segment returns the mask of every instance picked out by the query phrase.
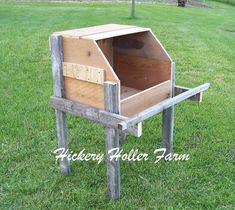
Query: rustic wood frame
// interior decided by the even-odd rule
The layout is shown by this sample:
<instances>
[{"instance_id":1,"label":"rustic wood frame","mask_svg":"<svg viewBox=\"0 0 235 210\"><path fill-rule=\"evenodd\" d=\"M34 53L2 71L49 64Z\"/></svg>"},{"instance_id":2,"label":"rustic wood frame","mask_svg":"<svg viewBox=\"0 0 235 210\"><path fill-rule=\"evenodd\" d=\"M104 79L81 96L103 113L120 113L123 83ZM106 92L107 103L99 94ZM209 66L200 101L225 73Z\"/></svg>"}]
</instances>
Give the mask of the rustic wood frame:
<instances>
[{"instance_id":1,"label":"rustic wood frame","mask_svg":"<svg viewBox=\"0 0 235 210\"><path fill-rule=\"evenodd\" d=\"M50 38L51 58L52 62L53 84L53 88L54 96L63 98L64 96L64 87L63 72L62 63L63 59L62 50L62 38L61 36L57 36L52 35ZM66 114L65 112L58 109L55 109L56 115L57 135L59 148L63 148L68 151L68 144L67 129ZM61 171L65 174L68 174L70 171L70 162L67 156L61 160L60 161L60 167Z\"/></svg>"},{"instance_id":2,"label":"rustic wood frame","mask_svg":"<svg viewBox=\"0 0 235 210\"><path fill-rule=\"evenodd\" d=\"M107 166L108 188L109 196L115 200L120 198L120 165L119 161L110 162L110 154L108 152L110 149L119 147L119 134L129 133L138 137L141 136L141 122L163 111L162 118L163 125L162 128L162 133L163 137L162 146L167 150L166 154L173 152L173 140L174 118L174 105L186 99L191 99L201 101L201 93L209 88L210 84L207 83L192 89L175 86L175 78L174 74L175 70L175 66L173 62L171 67L172 79L171 89L172 87L171 97L160 102L131 117L125 117L120 114L120 85L119 81L114 82L104 81L104 87L105 103L104 110L99 108L73 101L64 98L64 88L63 67L62 36L57 34L50 35L50 43L52 64L54 96L51 97L51 104L55 109L57 130L58 146L68 150L68 143L66 117L66 113L85 118L98 123L103 124L106 128L106 150ZM65 157L60 163L60 169L64 174L68 174L70 171L70 163L68 157Z\"/></svg>"}]
</instances>

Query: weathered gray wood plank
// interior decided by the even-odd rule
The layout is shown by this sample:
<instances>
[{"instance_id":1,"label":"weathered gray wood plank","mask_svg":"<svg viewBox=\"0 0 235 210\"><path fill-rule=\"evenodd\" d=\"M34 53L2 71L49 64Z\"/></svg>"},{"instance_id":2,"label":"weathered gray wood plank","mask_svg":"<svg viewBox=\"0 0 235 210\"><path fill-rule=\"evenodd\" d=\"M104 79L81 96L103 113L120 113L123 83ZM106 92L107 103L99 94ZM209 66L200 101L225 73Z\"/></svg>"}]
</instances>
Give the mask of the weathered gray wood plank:
<instances>
[{"instance_id":1,"label":"weathered gray wood plank","mask_svg":"<svg viewBox=\"0 0 235 210\"><path fill-rule=\"evenodd\" d=\"M106 148L107 168L108 188L108 192L110 197L115 200L120 198L120 166L119 159L117 160L111 160L109 157L115 153L109 151L114 148L119 148L119 133L118 129L107 127L106 130ZM105 82L104 86L105 98L105 110L112 113L119 114L120 110L120 87L118 83L113 83Z\"/></svg>"},{"instance_id":2,"label":"weathered gray wood plank","mask_svg":"<svg viewBox=\"0 0 235 210\"><path fill-rule=\"evenodd\" d=\"M63 56L62 53L62 37L58 35L51 35L50 38L50 42L51 56L52 64L53 84L53 88L54 96L60 97L64 97L64 85L62 67ZM56 116L56 123L57 129L58 147L60 148L64 148L66 151L68 148L68 144L66 116L65 112L64 112L60 110L55 110ZM65 174L68 174L70 171L70 162L68 158L67 157L62 160L60 160L60 167L61 171Z\"/></svg>"},{"instance_id":3,"label":"weathered gray wood plank","mask_svg":"<svg viewBox=\"0 0 235 210\"><path fill-rule=\"evenodd\" d=\"M174 105L172 105L172 106L164 110L163 109L162 118L162 148L165 148L166 150L165 155L170 154L168 153L173 153L173 142L174 124ZM172 74L172 97L176 96L175 95L175 65L173 62L172 64L171 70Z\"/></svg>"},{"instance_id":4,"label":"weathered gray wood plank","mask_svg":"<svg viewBox=\"0 0 235 210\"><path fill-rule=\"evenodd\" d=\"M105 111L88 105L73 101L62 98L52 96L51 99L51 104L55 109L63 111L73 115L85 118L94 122L99 123L105 126L114 128L118 128L118 123L128 119L128 118L123 116ZM142 135L142 128L140 124L132 126L128 128L127 133L134 136L139 137Z\"/></svg>"}]
</instances>

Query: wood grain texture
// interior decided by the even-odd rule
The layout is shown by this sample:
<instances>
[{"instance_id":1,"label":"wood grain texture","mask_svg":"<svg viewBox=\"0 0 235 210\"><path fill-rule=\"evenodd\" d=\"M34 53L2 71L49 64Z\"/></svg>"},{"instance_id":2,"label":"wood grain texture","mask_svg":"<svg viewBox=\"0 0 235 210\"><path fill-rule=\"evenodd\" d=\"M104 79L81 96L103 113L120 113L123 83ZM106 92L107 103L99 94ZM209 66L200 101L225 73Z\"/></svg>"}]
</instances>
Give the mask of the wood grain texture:
<instances>
[{"instance_id":1,"label":"wood grain texture","mask_svg":"<svg viewBox=\"0 0 235 210\"><path fill-rule=\"evenodd\" d=\"M105 80L115 82L119 81L119 80L108 61L95 41L90 40L86 40L73 38L63 37L63 60L64 62L75 63L82 65L86 65L98 68L104 69L105 71Z\"/></svg>"},{"instance_id":2,"label":"wood grain texture","mask_svg":"<svg viewBox=\"0 0 235 210\"><path fill-rule=\"evenodd\" d=\"M51 105L56 109L70 114L76 116L84 118L103 125L107 127L116 128L118 128L118 123L128 119L128 118L121 115L114 114L88 105L58 97L51 96ZM138 137L142 136L142 129L141 125L135 125L131 127L126 131L126 133Z\"/></svg>"},{"instance_id":3,"label":"wood grain texture","mask_svg":"<svg viewBox=\"0 0 235 210\"><path fill-rule=\"evenodd\" d=\"M142 57L155 59L160 60L167 61L171 64L171 59L161 43L160 42L151 31L147 31L147 32L132 34L114 38L114 53L120 53L134 55ZM129 46L128 48L125 46Z\"/></svg>"},{"instance_id":4,"label":"wood grain texture","mask_svg":"<svg viewBox=\"0 0 235 210\"><path fill-rule=\"evenodd\" d=\"M64 97L64 83L63 79L62 60L62 37L58 35L51 35L50 38L51 57L52 63L53 83L54 96L60 97ZM68 151L68 144L66 116L65 112L56 109L56 123L57 129L58 147L60 148L64 148L66 152L67 149ZM61 160L60 161L60 167L61 171L65 174L68 174L70 171L70 162L67 156Z\"/></svg>"},{"instance_id":5,"label":"wood grain texture","mask_svg":"<svg viewBox=\"0 0 235 210\"><path fill-rule=\"evenodd\" d=\"M149 43L151 39L151 43L154 44L155 48L157 48L161 49L161 54L162 56L158 59L167 60L168 60L172 63L173 62L170 56L159 40L152 31L149 32L152 36L149 35L149 40L150 38Z\"/></svg>"},{"instance_id":6,"label":"wood grain texture","mask_svg":"<svg viewBox=\"0 0 235 210\"><path fill-rule=\"evenodd\" d=\"M109 38L111 39L98 40L97 43L99 47L102 51L104 55L112 67L113 67L113 61L114 63L113 58L113 38Z\"/></svg>"},{"instance_id":7,"label":"wood grain texture","mask_svg":"<svg viewBox=\"0 0 235 210\"><path fill-rule=\"evenodd\" d=\"M104 109L104 94L103 85L101 85L84 81L71 78L67 77L64 77L65 85L65 98L92 106L102 109Z\"/></svg>"},{"instance_id":8,"label":"wood grain texture","mask_svg":"<svg viewBox=\"0 0 235 210\"><path fill-rule=\"evenodd\" d=\"M82 65L88 65L93 67L98 68L104 69L104 80L108 80L114 82L120 82L109 63L98 46L94 41L90 40L83 40L71 38L67 38L63 38L63 48L64 62L75 63ZM66 77L64 80L65 88L65 98L76 101L100 108L104 110L104 91L103 86L87 82Z\"/></svg>"},{"instance_id":9,"label":"wood grain texture","mask_svg":"<svg viewBox=\"0 0 235 210\"><path fill-rule=\"evenodd\" d=\"M170 97L171 93L171 81L169 80L150 88L133 95L122 100L121 101L121 111L122 115L129 117L139 113L152 106Z\"/></svg>"},{"instance_id":10,"label":"wood grain texture","mask_svg":"<svg viewBox=\"0 0 235 210\"><path fill-rule=\"evenodd\" d=\"M169 62L168 61L164 61L153 59L146 58L132 55L128 55L120 53L115 53L114 55L115 67L114 67L117 75L121 81L121 85L141 90L143 90L152 87L165 81L171 79L171 66Z\"/></svg>"},{"instance_id":11,"label":"wood grain texture","mask_svg":"<svg viewBox=\"0 0 235 210\"><path fill-rule=\"evenodd\" d=\"M108 192L110 197L115 200L120 198L120 166L119 159L115 160L110 160L110 156L114 154L114 151L112 152L109 151L115 148L119 148L119 133L118 129L110 128L106 127L106 152L107 168L108 188ZM120 112L120 88L119 83L113 83L105 82L104 86L105 94L105 110L112 113L119 114Z\"/></svg>"},{"instance_id":12,"label":"wood grain texture","mask_svg":"<svg viewBox=\"0 0 235 210\"><path fill-rule=\"evenodd\" d=\"M64 38L64 36L68 37L81 38L82 36L86 36L100 33L112 31L119 30L123 29L137 27L135 26L126 25L116 24L106 24L104 25L94 26L82 28L69 30L58 32L53 33L55 34L62 35Z\"/></svg>"},{"instance_id":13,"label":"wood grain texture","mask_svg":"<svg viewBox=\"0 0 235 210\"><path fill-rule=\"evenodd\" d=\"M83 80L84 81L98 84L103 85L104 81L104 70L99 68L92 67L87 65L83 65L71 63L63 62L63 76L69 77L72 78L79 80Z\"/></svg>"},{"instance_id":14,"label":"wood grain texture","mask_svg":"<svg viewBox=\"0 0 235 210\"><path fill-rule=\"evenodd\" d=\"M100 40L105 39L121 36L123 36L129 34L133 34L147 31L151 31L150 30L149 28L137 27L129 27L131 28L127 28L118 30L114 30L101 33L94 34L85 36L82 36L82 40L83 39Z\"/></svg>"},{"instance_id":15,"label":"wood grain texture","mask_svg":"<svg viewBox=\"0 0 235 210\"><path fill-rule=\"evenodd\" d=\"M139 90L132 88L124 86L121 86L121 100L122 100L126 98L136 94L142 91L140 90Z\"/></svg>"},{"instance_id":16,"label":"wood grain texture","mask_svg":"<svg viewBox=\"0 0 235 210\"><path fill-rule=\"evenodd\" d=\"M173 153L173 139L174 121L174 106L172 106L162 112L162 147L160 148L164 148L166 149L165 156L170 153Z\"/></svg>"}]
</instances>

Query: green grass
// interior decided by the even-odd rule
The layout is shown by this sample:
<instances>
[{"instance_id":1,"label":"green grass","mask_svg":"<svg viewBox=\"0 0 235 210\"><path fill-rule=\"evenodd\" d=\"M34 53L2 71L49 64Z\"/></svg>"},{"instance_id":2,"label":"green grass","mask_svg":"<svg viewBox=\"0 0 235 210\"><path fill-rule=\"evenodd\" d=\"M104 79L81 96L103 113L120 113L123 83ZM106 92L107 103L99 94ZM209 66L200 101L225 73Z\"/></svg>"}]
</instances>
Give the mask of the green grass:
<instances>
[{"instance_id":1,"label":"green grass","mask_svg":"<svg viewBox=\"0 0 235 210\"><path fill-rule=\"evenodd\" d=\"M235 6L235 0L212 0L215 1L227 4Z\"/></svg>"},{"instance_id":2,"label":"green grass","mask_svg":"<svg viewBox=\"0 0 235 210\"><path fill-rule=\"evenodd\" d=\"M140 209L144 208L151 209L235 209L235 105L235 31L235 7L211 2L209 8L178 8L174 6L154 5L137 5L137 17L133 19L129 17L130 9L128 4L91 4L7 3L0 3L0 112L0 143L1 147L0 160L0 209ZM122 197L120 201L110 201L107 195L106 180L106 167L104 162L97 166L95 162L73 162L71 174L64 177L59 170L53 152L57 147L55 124L55 114L49 103L49 99L52 94L52 83L51 66L48 45L48 36L55 31L101 24L114 23L129 24L150 27L161 41L176 63L176 84L192 87L205 82L211 82L211 88L204 93L204 102L200 105L189 102L180 103L175 110L175 139L174 148L176 153L190 153L190 160L186 162L162 162L155 165L153 161L143 162L121 162L121 189ZM69 144L72 151L79 151L83 148L90 152L99 153L105 151L104 129L100 126L79 118L69 116L68 120L69 136ZM127 152L132 148L137 148L141 151L151 154L155 148L159 148L161 144L161 116L159 115L144 122L143 129L143 136L139 139L128 137L123 149Z\"/></svg>"}]
</instances>

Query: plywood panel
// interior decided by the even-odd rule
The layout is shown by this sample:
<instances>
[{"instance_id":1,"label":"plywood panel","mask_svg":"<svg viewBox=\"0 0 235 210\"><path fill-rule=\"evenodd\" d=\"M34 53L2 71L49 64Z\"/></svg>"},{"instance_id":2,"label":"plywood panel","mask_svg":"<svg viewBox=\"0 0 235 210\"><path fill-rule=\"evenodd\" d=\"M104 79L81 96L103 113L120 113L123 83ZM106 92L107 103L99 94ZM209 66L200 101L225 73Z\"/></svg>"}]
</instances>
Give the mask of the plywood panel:
<instances>
[{"instance_id":1,"label":"plywood panel","mask_svg":"<svg viewBox=\"0 0 235 210\"><path fill-rule=\"evenodd\" d=\"M70 100L77 101L81 103L87 104L95 107L103 109L104 107L104 92L103 85L92 83L67 77L64 77L65 94L65 98L69 99Z\"/></svg>"},{"instance_id":2,"label":"plywood panel","mask_svg":"<svg viewBox=\"0 0 235 210\"><path fill-rule=\"evenodd\" d=\"M160 84L140 92L136 94L122 100L121 101L121 112L123 116L129 117L134 115L158 103L170 97L171 93L171 81L169 80Z\"/></svg>"},{"instance_id":3,"label":"plywood panel","mask_svg":"<svg viewBox=\"0 0 235 210\"><path fill-rule=\"evenodd\" d=\"M121 100L133 95L137 93L141 92L141 90L139 90L132 88L124 86L121 86L121 97L120 95Z\"/></svg>"},{"instance_id":4,"label":"plywood panel","mask_svg":"<svg viewBox=\"0 0 235 210\"><path fill-rule=\"evenodd\" d=\"M114 70L115 68L116 73L121 81L121 85L137 89L142 90L149 88L167 80L171 80L171 64L169 61L165 61L153 59L148 59L143 57L123 54L121 53L115 53L114 56L115 65Z\"/></svg>"},{"instance_id":5,"label":"plywood panel","mask_svg":"<svg viewBox=\"0 0 235 210\"><path fill-rule=\"evenodd\" d=\"M104 70L99 68L92 67L90 66L77 64L71 63L63 62L63 75L67 77L74 78L80 80L86 81L88 82L95 83L103 85L104 83Z\"/></svg>"},{"instance_id":6,"label":"plywood panel","mask_svg":"<svg viewBox=\"0 0 235 210\"><path fill-rule=\"evenodd\" d=\"M105 73L105 80L116 82L120 82L109 63L103 54L95 41L89 40L82 40L74 38L63 37L63 56L64 62L81 64L82 65L87 65L98 68L104 69ZM77 101L79 102L88 104L95 107L102 108L104 107L103 86L70 78L65 78L65 97L71 100Z\"/></svg>"},{"instance_id":7,"label":"plywood panel","mask_svg":"<svg viewBox=\"0 0 235 210\"><path fill-rule=\"evenodd\" d=\"M114 38L114 52L122 53L125 54L129 54L143 57L150 58L167 61L171 61L170 57L163 47L160 42L154 35L151 31L147 31L149 32L145 32L128 35Z\"/></svg>"},{"instance_id":8,"label":"plywood panel","mask_svg":"<svg viewBox=\"0 0 235 210\"><path fill-rule=\"evenodd\" d=\"M106 39L97 41L97 43L99 47L102 51L104 55L107 59L111 66L113 67L113 38L109 38L111 39Z\"/></svg>"},{"instance_id":9,"label":"plywood panel","mask_svg":"<svg viewBox=\"0 0 235 210\"><path fill-rule=\"evenodd\" d=\"M123 36L124 35L137 33L146 31L150 31L150 29L148 28L136 27L132 27L130 28L122 29L118 30L114 30L101 33L93 34L94 35L82 36L81 38L85 39L98 40L110 38L119 36Z\"/></svg>"},{"instance_id":10,"label":"plywood panel","mask_svg":"<svg viewBox=\"0 0 235 210\"><path fill-rule=\"evenodd\" d=\"M75 63L83 65L87 65L106 70L105 71L105 80L114 82L118 82L119 80L115 73L114 72L111 66L105 57L95 41L89 40L84 40L73 38L63 37L63 56L64 62Z\"/></svg>"},{"instance_id":11,"label":"plywood panel","mask_svg":"<svg viewBox=\"0 0 235 210\"><path fill-rule=\"evenodd\" d=\"M137 27L135 26L126 25L116 24L107 24L103 25L89 27L76 29L75 29L58 32L55 32L55 34L60 34L64 36L71 37L79 38L79 37L87 35L87 36L90 35L100 33L117 30L123 29Z\"/></svg>"}]
</instances>

